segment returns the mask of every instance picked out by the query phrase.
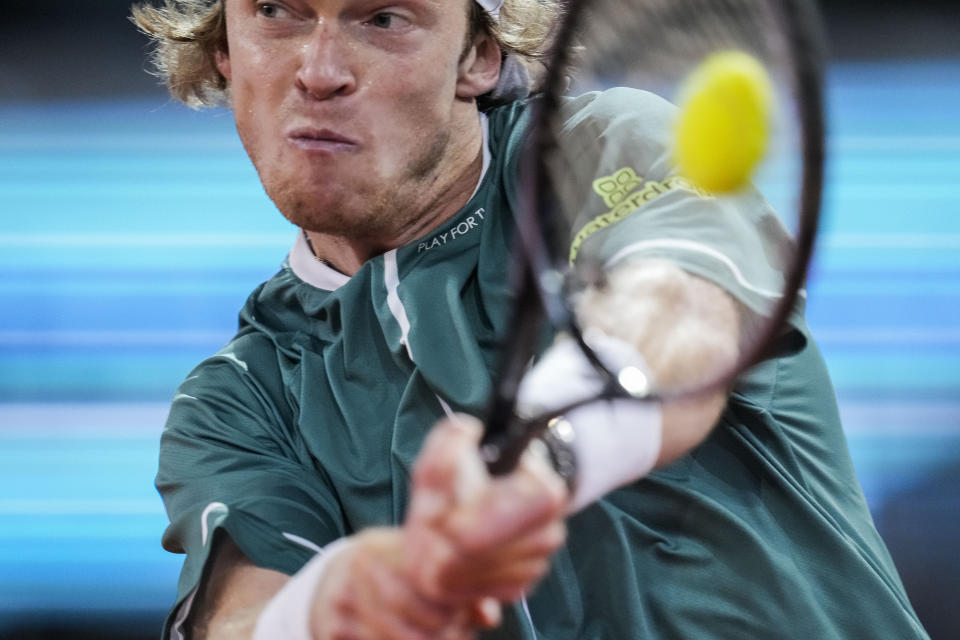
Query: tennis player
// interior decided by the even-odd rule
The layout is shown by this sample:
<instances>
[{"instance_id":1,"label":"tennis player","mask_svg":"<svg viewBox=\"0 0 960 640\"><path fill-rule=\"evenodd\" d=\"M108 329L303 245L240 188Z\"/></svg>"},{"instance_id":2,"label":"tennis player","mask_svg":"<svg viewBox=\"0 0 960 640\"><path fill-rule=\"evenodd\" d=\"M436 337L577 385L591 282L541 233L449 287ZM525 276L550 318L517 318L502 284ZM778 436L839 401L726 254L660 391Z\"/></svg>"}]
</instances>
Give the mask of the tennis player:
<instances>
[{"instance_id":1,"label":"tennis player","mask_svg":"<svg viewBox=\"0 0 960 640\"><path fill-rule=\"evenodd\" d=\"M134 19L157 43L155 62L176 97L192 105L229 103L242 141L277 209L300 230L281 271L249 296L234 340L191 372L176 394L162 442L157 482L171 521L163 546L187 556L164 638L351 639L494 638L925 638L885 548L874 529L848 457L828 376L799 312L781 353L747 374L732 394L677 405L621 411L608 407L569 416L575 438L611 432L615 438L590 449L576 474L557 463L557 439L532 447L515 474L491 480L476 453L480 427L465 414L483 414L509 303L508 248L516 202L518 149L527 129L531 75L559 8L545 0L168 0L161 8L135 7ZM693 379L703 363L735 359L742 323L771 306L764 294L779 277L763 248L786 240L761 198L745 200L742 211L723 209L672 175L667 156L668 106L650 95L614 91L570 101L567 127L578 148L585 224L572 252L620 258L607 290L586 295L604 349L646 367L657 380ZM595 382L566 344L550 347L524 387L522 409L560 403ZM588 224L627 201L638 203L617 225Z\"/></svg>"}]
</instances>

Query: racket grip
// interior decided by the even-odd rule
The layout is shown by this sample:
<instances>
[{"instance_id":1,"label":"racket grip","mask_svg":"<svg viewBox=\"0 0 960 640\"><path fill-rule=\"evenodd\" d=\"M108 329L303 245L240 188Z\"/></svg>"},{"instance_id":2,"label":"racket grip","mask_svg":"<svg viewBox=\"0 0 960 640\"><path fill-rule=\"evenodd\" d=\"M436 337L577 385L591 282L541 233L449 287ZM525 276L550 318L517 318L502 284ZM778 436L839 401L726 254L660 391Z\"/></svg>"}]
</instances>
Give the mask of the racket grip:
<instances>
[{"instance_id":1,"label":"racket grip","mask_svg":"<svg viewBox=\"0 0 960 640\"><path fill-rule=\"evenodd\" d=\"M543 431L543 427L535 424L522 422L514 418L508 429L494 431L488 430L480 444L480 453L489 473L494 476L507 475L515 469L531 441Z\"/></svg>"}]
</instances>

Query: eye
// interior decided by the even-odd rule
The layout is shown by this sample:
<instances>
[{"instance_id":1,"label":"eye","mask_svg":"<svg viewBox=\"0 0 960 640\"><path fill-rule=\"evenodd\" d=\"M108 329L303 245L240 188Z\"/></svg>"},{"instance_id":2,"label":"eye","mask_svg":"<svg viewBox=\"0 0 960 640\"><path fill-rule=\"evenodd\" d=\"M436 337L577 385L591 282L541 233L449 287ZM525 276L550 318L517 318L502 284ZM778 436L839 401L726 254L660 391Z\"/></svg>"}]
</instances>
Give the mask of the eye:
<instances>
[{"instance_id":1,"label":"eye","mask_svg":"<svg viewBox=\"0 0 960 640\"><path fill-rule=\"evenodd\" d=\"M271 19L286 17L290 13L283 7L277 3L265 2L257 4L257 12L260 16Z\"/></svg>"},{"instance_id":2,"label":"eye","mask_svg":"<svg viewBox=\"0 0 960 640\"><path fill-rule=\"evenodd\" d=\"M370 25L379 29L391 29L399 26L403 19L396 14L388 12L379 12L372 17L368 22Z\"/></svg>"}]
</instances>

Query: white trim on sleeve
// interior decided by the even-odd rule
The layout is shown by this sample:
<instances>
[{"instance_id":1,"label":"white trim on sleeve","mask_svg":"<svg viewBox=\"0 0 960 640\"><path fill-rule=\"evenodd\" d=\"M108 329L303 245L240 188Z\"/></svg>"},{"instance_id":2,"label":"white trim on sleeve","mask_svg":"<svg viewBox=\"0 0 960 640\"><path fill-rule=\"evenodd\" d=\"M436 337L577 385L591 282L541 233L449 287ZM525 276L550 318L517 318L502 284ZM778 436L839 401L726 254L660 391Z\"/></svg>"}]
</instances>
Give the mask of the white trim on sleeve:
<instances>
[{"instance_id":1,"label":"white trim on sleeve","mask_svg":"<svg viewBox=\"0 0 960 640\"><path fill-rule=\"evenodd\" d=\"M211 502L206 506L201 515L201 541L203 546L207 546L210 529L208 519L210 515L224 515L230 511L224 503L218 502Z\"/></svg>"},{"instance_id":2,"label":"white trim on sleeve","mask_svg":"<svg viewBox=\"0 0 960 640\"><path fill-rule=\"evenodd\" d=\"M630 256L647 250L658 249L679 249L702 254L709 256L726 266L738 283L746 289L763 297L778 299L783 296L782 292L769 290L755 285L748 281L738 266L732 259L715 248L705 244L682 239L663 238L659 239L642 241L624 247L606 262L605 267L609 269ZM800 290L799 295L806 298L806 290Z\"/></svg>"},{"instance_id":3,"label":"white trim on sleeve","mask_svg":"<svg viewBox=\"0 0 960 640\"><path fill-rule=\"evenodd\" d=\"M183 627L191 610L199 588L194 588L188 595L181 604L171 627L170 640L185 640L186 636Z\"/></svg>"},{"instance_id":4,"label":"white trim on sleeve","mask_svg":"<svg viewBox=\"0 0 960 640\"><path fill-rule=\"evenodd\" d=\"M297 535L286 532L282 532L283 537L315 553L320 553L324 550L320 546L309 540Z\"/></svg>"}]
</instances>

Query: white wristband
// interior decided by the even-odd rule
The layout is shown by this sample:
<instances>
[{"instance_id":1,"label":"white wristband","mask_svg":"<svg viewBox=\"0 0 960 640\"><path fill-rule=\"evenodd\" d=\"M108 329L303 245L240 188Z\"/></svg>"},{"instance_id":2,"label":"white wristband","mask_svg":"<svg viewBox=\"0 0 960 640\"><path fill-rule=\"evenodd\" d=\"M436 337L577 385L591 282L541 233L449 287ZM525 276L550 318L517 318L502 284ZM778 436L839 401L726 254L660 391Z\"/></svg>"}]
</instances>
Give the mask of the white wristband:
<instances>
[{"instance_id":1,"label":"white wristband","mask_svg":"<svg viewBox=\"0 0 960 640\"><path fill-rule=\"evenodd\" d=\"M313 640L310 628L310 617L317 587L332 558L338 553L349 547L352 542L351 538L342 538L328 545L297 572L268 603L258 618L251 640Z\"/></svg>"},{"instance_id":2,"label":"white wristband","mask_svg":"<svg viewBox=\"0 0 960 640\"><path fill-rule=\"evenodd\" d=\"M662 433L662 416L660 403L625 399L595 401L572 410L564 416L574 430L571 446L576 458L575 492L569 507L570 514L583 508L612 490L642 477L654 468L660 452ZM518 411L522 417L532 417L596 395L603 390L604 381L573 340L566 339L552 346L523 380L518 397ZM630 345L616 338L592 331L588 336L591 347L614 371L630 366L646 372L646 365L641 355Z\"/></svg>"},{"instance_id":3,"label":"white wristband","mask_svg":"<svg viewBox=\"0 0 960 640\"><path fill-rule=\"evenodd\" d=\"M632 400L616 399L609 401L601 401L582 406L568 413L566 419L572 425L575 434L571 445L577 461L577 474L575 490L568 508L571 514L589 505L614 489L643 477L653 469L659 456L662 430L662 417L659 403L645 403Z\"/></svg>"}]
</instances>

